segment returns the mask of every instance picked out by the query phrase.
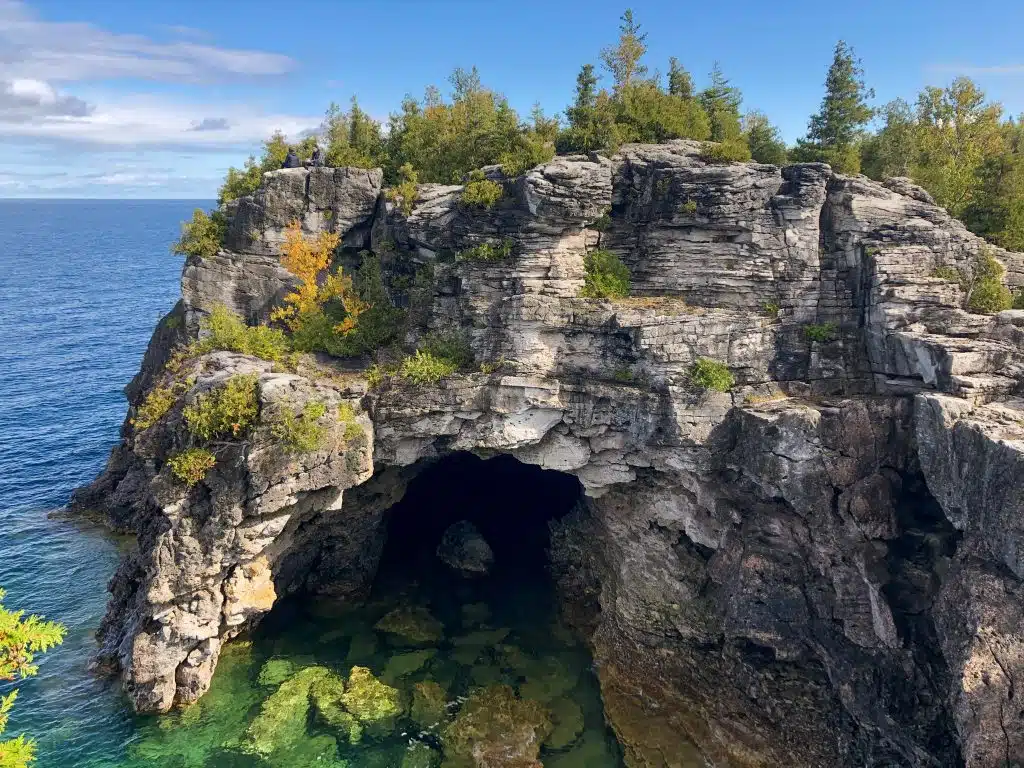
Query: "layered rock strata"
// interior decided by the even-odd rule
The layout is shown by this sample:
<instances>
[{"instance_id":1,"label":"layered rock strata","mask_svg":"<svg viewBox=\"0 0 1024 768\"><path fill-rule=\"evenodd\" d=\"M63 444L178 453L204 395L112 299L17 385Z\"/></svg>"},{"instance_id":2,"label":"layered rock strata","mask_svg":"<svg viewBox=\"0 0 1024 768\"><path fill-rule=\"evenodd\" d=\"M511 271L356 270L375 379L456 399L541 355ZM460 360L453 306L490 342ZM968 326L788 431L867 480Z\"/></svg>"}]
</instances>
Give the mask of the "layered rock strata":
<instances>
[{"instance_id":1,"label":"layered rock strata","mask_svg":"<svg viewBox=\"0 0 1024 768\"><path fill-rule=\"evenodd\" d=\"M587 498L552 530L552 566L570 616L593 646L608 715L632 766L684 766L696 755L716 766L1002 766L1024 759L1024 724L1018 684L1024 683L1024 311L969 314L960 285L933 276L938 267L968 268L984 252L1004 263L1009 286L1024 287L1024 256L986 246L905 179L878 182L835 174L825 165L706 164L691 142L626 147L613 157L564 156L511 180L490 169L506 193L491 211L462 206L459 186L423 185L410 213L384 199L379 171L295 168L266 174L260 191L231 205L227 248L209 260L187 260L180 303L158 328L128 397L136 408L146 390L175 376L188 390L160 423L141 433L127 424L106 472L76 503L105 508L113 525L136 533L139 546L117 572L100 658L120 674L136 709L156 712L196 699L209 685L220 647L290 591L307 590L354 600L373 579L388 510L420 468L453 451L500 454L577 476ZM172 345L195 336L200 318L220 302L252 322L264 320L291 282L278 263L283 228L296 218L310 234L327 228L342 235L349 264L366 248L379 255L394 303L409 308L409 341L429 329L463 331L484 370L420 388L396 383L368 392L361 377L324 360L289 373L241 356L217 352L190 363L190 379L164 370ZM165 461L183 442L182 408L232 372L256 373L262 409L310 401L350 404L358 414L359 437L334 435L321 451L289 455L260 429L191 489L173 481ZM614 251L632 271L633 296L620 302L580 299L586 251L598 247ZM729 393L702 391L689 375L699 357L724 362L737 380ZM511 247L508 259L473 262L456 256L483 242Z\"/></svg>"}]
</instances>

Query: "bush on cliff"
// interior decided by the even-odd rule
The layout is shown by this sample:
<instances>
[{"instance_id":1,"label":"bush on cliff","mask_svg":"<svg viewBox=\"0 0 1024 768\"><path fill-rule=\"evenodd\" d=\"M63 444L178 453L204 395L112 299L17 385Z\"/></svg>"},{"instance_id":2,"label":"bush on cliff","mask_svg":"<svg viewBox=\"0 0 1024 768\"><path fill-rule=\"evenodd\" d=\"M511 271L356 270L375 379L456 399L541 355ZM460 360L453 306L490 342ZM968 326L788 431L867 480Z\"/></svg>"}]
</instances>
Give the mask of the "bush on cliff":
<instances>
[{"instance_id":1,"label":"bush on cliff","mask_svg":"<svg viewBox=\"0 0 1024 768\"><path fill-rule=\"evenodd\" d=\"M293 221L286 229L282 265L301 280L300 285L285 297L283 306L275 309L271 316L272 320L283 323L292 333L292 344L298 351L322 351L336 355L347 354L345 339L356 331L360 315L370 308L359 296L351 278L339 267L322 280L318 277L328 269L339 240L336 233L321 232L314 240L305 236L298 221Z\"/></svg>"},{"instance_id":2,"label":"bush on cliff","mask_svg":"<svg viewBox=\"0 0 1024 768\"><path fill-rule=\"evenodd\" d=\"M691 381L697 386L703 389L721 392L728 392L735 384L735 378L728 367L723 363L707 358L698 358L690 368L689 376Z\"/></svg>"},{"instance_id":3,"label":"bush on cliff","mask_svg":"<svg viewBox=\"0 0 1024 768\"><path fill-rule=\"evenodd\" d=\"M458 366L453 362L447 359L422 350L417 350L413 355L405 358L400 366L398 374L402 379L415 384L435 383L458 372Z\"/></svg>"},{"instance_id":4,"label":"bush on cliff","mask_svg":"<svg viewBox=\"0 0 1024 768\"><path fill-rule=\"evenodd\" d=\"M231 351L275 362L283 360L290 351L288 340L282 330L263 325L249 326L237 315L222 304L217 304L208 316L201 321L201 327L206 335L194 345L193 354L203 354L217 350Z\"/></svg>"},{"instance_id":5,"label":"bush on cliff","mask_svg":"<svg viewBox=\"0 0 1024 768\"><path fill-rule=\"evenodd\" d=\"M63 642L66 631L65 626L36 615L25 616L24 611L11 611L3 606L5 592L0 588L0 683L7 683L35 675L38 667L33 664L35 654L44 652ZM34 740L21 735L13 739L0 740L0 765L4 768L25 768L34 760L35 748ZM0 736L5 730L9 715L18 696L19 690L13 690L8 694L0 697Z\"/></svg>"},{"instance_id":6,"label":"bush on cliff","mask_svg":"<svg viewBox=\"0 0 1024 768\"><path fill-rule=\"evenodd\" d=\"M271 434L290 452L297 454L314 452L323 447L327 436L327 429L322 420L328 410L323 402L310 400L306 403L300 413L296 414L293 406L287 402L281 404L280 409L270 421Z\"/></svg>"},{"instance_id":7,"label":"bush on cliff","mask_svg":"<svg viewBox=\"0 0 1024 768\"><path fill-rule=\"evenodd\" d=\"M243 436L255 423L259 413L258 390L258 377L254 375L233 375L223 385L197 397L193 404L185 407L183 414L190 432L196 437L205 441L236 438Z\"/></svg>"},{"instance_id":8,"label":"bush on cliff","mask_svg":"<svg viewBox=\"0 0 1024 768\"><path fill-rule=\"evenodd\" d=\"M460 197L460 201L464 207L490 210L504 195L504 189L502 185L485 177L483 171L476 169L470 173L468 182L464 187Z\"/></svg>"},{"instance_id":9,"label":"bush on cliff","mask_svg":"<svg viewBox=\"0 0 1024 768\"><path fill-rule=\"evenodd\" d=\"M396 204L401 212L406 216L411 215L418 196L418 174L410 163L405 163L397 171L397 184L385 190L385 197L390 201Z\"/></svg>"},{"instance_id":10,"label":"bush on cliff","mask_svg":"<svg viewBox=\"0 0 1024 768\"><path fill-rule=\"evenodd\" d=\"M961 268L942 266L935 269L931 274L935 277L958 283L963 294L963 307L969 311L981 314L992 314L1014 307L1014 298L1010 291L1001 281L1006 270L987 247L980 252L969 266Z\"/></svg>"},{"instance_id":11,"label":"bush on cliff","mask_svg":"<svg viewBox=\"0 0 1024 768\"><path fill-rule=\"evenodd\" d=\"M586 298L604 298L613 299L626 297L630 290L630 277L629 270L617 256L609 251L603 250L596 250L587 254L584 259L585 274L584 285L579 295Z\"/></svg>"},{"instance_id":12,"label":"bush on cliff","mask_svg":"<svg viewBox=\"0 0 1024 768\"><path fill-rule=\"evenodd\" d=\"M180 237L171 247L172 252L179 255L194 256L201 258L212 258L219 250L225 237L227 225L226 220L221 212L215 211L208 216L202 209L195 208L191 221L182 223Z\"/></svg>"},{"instance_id":13,"label":"bush on cliff","mask_svg":"<svg viewBox=\"0 0 1024 768\"><path fill-rule=\"evenodd\" d=\"M511 256L515 243L511 238L505 238L499 243L483 242L469 248L463 249L456 254L456 261L480 261L487 262L503 260Z\"/></svg>"},{"instance_id":14,"label":"bush on cliff","mask_svg":"<svg viewBox=\"0 0 1024 768\"><path fill-rule=\"evenodd\" d=\"M732 162L745 162L751 160L751 153L747 143L739 139L731 139L720 143L706 142L701 146L700 157L706 162L714 164L722 164Z\"/></svg>"},{"instance_id":15,"label":"bush on cliff","mask_svg":"<svg viewBox=\"0 0 1024 768\"><path fill-rule=\"evenodd\" d=\"M169 458L167 463L173 475L190 487L200 482L205 476L207 472L216 465L216 456L207 449L192 447Z\"/></svg>"},{"instance_id":16,"label":"bush on cliff","mask_svg":"<svg viewBox=\"0 0 1024 768\"><path fill-rule=\"evenodd\" d=\"M137 431L143 431L154 425L171 409L177 397L171 388L156 386L148 393L137 409L135 415L131 418L130 422Z\"/></svg>"}]
</instances>

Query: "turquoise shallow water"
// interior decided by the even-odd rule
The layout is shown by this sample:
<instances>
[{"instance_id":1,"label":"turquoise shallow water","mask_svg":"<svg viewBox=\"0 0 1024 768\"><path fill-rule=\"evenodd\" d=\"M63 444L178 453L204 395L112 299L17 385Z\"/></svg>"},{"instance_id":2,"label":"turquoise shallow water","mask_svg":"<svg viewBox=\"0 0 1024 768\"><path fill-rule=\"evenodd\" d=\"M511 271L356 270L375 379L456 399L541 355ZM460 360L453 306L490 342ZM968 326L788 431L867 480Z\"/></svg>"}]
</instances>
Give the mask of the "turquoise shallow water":
<instances>
[{"instance_id":1,"label":"turquoise shallow water","mask_svg":"<svg viewBox=\"0 0 1024 768\"><path fill-rule=\"evenodd\" d=\"M295 601L278 608L251 637L228 650L209 694L198 707L164 718L136 718L129 712L116 686L91 676L86 669L106 600L105 587L119 556L119 544L97 525L50 516L75 487L91 480L102 468L126 412L122 388L136 370L155 322L176 301L181 262L166 251L181 222L200 201L0 201L0 339L0 582L8 591L7 606L45 614L69 625L66 643L43 658L39 676L21 684L22 694L9 725L9 736L24 731L38 738L38 768L64 766L197 768L201 766L338 765L399 768L412 746L439 747L439 728L425 731L404 715L388 733L353 746L310 714L301 735L266 760L240 751L238 745L276 686L259 683L260 671L270 658L285 662L294 670L320 664L345 677L356 663L384 676L408 699L418 681L440 682L453 713L475 687L505 684L562 712L560 720L580 720L573 745L541 754L548 768L614 768L622 764L614 740L603 726L598 688L587 655L558 624L551 603L550 586L539 566L522 569L513 579L468 584L447 575L429 557L421 562L403 553L383 569L368 606L343 615L321 602ZM443 638L431 642L423 665L398 677L394 659L425 650L372 627L383 615L400 606L427 606L443 627ZM476 649L472 636L487 632L487 642Z\"/></svg>"}]
</instances>

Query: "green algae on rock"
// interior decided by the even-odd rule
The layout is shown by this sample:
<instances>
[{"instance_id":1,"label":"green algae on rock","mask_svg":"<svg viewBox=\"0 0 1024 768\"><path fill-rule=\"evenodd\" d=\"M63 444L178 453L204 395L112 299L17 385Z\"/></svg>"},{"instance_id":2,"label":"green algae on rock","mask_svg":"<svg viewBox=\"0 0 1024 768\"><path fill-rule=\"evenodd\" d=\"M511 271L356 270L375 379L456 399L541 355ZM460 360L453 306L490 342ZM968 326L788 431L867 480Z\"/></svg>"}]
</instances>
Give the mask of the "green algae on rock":
<instances>
[{"instance_id":1,"label":"green algae on rock","mask_svg":"<svg viewBox=\"0 0 1024 768\"><path fill-rule=\"evenodd\" d=\"M408 749L402 759L401 768L437 768L441 761L441 754L423 742L415 742Z\"/></svg>"},{"instance_id":2,"label":"green algae on rock","mask_svg":"<svg viewBox=\"0 0 1024 768\"><path fill-rule=\"evenodd\" d=\"M431 730L447 720L447 694L444 688L434 680L425 680L414 685L413 696L410 716L414 723L424 730Z\"/></svg>"},{"instance_id":3,"label":"green algae on rock","mask_svg":"<svg viewBox=\"0 0 1024 768\"><path fill-rule=\"evenodd\" d=\"M397 718L404 713L401 694L398 690L378 680L367 667L352 667L345 692L342 696L342 701L345 707L365 728L367 732L376 735L384 735L393 732Z\"/></svg>"},{"instance_id":4,"label":"green algae on rock","mask_svg":"<svg viewBox=\"0 0 1024 768\"><path fill-rule=\"evenodd\" d=\"M284 682L262 705L259 713L246 730L239 747L243 752L267 757L277 750L291 746L304 737L310 705L311 688L316 682L333 675L326 667L315 666L305 668Z\"/></svg>"},{"instance_id":5,"label":"green algae on rock","mask_svg":"<svg viewBox=\"0 0 1024 768\"><path fill-rule=\"evenodd\" d=\"M437 649L426 649L394 655L389 659L380 678L390 684L423 668L437 653Z\"/></svg>"},{"instance_id":6,"label":"green algae on rock","mask_svg":"<svg viewBox=\"0 0 1024 768\"><path fill-rule=\"evenodd\" d=\"M295 673L295 664L291 660L280 658L272 658L264 663L260 670L257 682L262 686L278 686L290 677Z\"/></svg>"},{"instance_id":7,"label":"green algae on rock","mask_svg":"<svg viewBox=\"0 0 1024 768\"><path fill-rule=\"evenodd\" d=\"M410 607L404 606L390 611L374 625L376 629L387 634L389 641L399 644L418 645L435 645L443 639L443 625L425 608L418 606Z\"/></svg>"},{"instance_id":8,"label":"green algae on rock","mask_svg":"<svg viewBox=\"0 0 1024 768\"><path fill-rule=\"evenodd\" d=\"M545 742L545 746L558 750L564 749L573 743L584 730L584 716L581 708L575 701L567 697L560 697L549 703L548 708L554 725L553 729Z\"/></svg>"},{"instance_id":9,"label":"green algae on rock","mask_svg":"<svg viewBox=\"0 0 1024 768\"><path fill-rule=\"evenodd\" d=\"M474 692L466 701L453 722L444 729L442 737L446 768L475 768L482 765L491 768L525 768L536 764L541 745L553 728L548 711L538 702L518 698L512 688L506 685L494 685Z\"/></svg>"},{"instance_id":10,"label":"green algae on rock","mask_svg":"<svg viewBox=\"0 0 1024 768\"><path fill-rule=\"evenodd\" d=\"M318 720L350 744L355 745L361 741L363 728L357 719L344 708L342 699L345 689L344 681L337 675L333 674L316 681L310 688L310 698Z\"/></svg>"},{"instance_id":11,"label":"green algae on rock","mask_svg":"<svg viewBox=\"0 0 1024 768\"><path fill-rule=\"evenodd\" d=\"M562 658L555 656L539 660L532 664L523 671L526 681L519 689L522 696L545 703L565 694L574 688L578 682L581 670Z\"/></svg>"}]
</instances>

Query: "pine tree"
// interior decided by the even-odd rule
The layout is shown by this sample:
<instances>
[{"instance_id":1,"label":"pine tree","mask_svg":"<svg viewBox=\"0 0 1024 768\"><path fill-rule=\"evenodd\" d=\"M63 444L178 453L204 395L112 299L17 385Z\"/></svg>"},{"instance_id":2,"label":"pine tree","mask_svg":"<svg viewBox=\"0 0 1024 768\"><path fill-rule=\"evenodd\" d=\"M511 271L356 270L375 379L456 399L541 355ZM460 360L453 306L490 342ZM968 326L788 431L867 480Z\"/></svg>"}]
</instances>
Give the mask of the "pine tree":
<instances>
[{"instance_id":1,"label":"pine tree","mask_svg":"<svg viewBox=\"0 0 1024 768\"><path fill-rule=\"evenodd\" d=\"M615 147L618 143L618 135L615 124L613 104L605 91L597 91L597 78L592 64L586 64L581 69L577 77L576 95L573 105L566 110L568 127L558 135L555 144L557 151L562 153L585 152Z\"/></svg>"},{"instance_id":2,"label":"pine tree","mask_svg":"<svg viewBox=\"0 0 1024 768\"><path fill-rule=\"evenodd\" d=\"M621 18L620 35L617 45L604 48L600 53L602 64L613 76L616 91L631 84L635 80L643 77L648 70L640 62L646 51L646 33L641 33L639 24L635 22L632 10L628 8Z\"/></svg>"},{"instance_id":3,"label":"pine tree","mask_svg":"<svg viewBox=\"0 0 1024 768\"><path fill-rule=\"evenodd\" d=\"M710 85L699 94L699 100L709 118L711 131L710 140L717 142L724 142L738 138L741 132L739 107L742 101L741 91L730 85L728 80L723 74L718 62L715 62L710 76L711 80Z\"/></svg>"},{"instance_id":4,"label":"pine tree","mask_svg":"<svg viewBox=\"0 0 1024 768\"><path fill-rule=\"evenodd\" d=\"M785 143L781 139L778 129L772 125L765 114L755 110L747 113L743 119L743 133L746 139L753 160L762 163L782 165L787 161L787 151Z\"/></svg>"},{"instance_id":5,"label":"pine tree","mask_svg":"<svg viewBox=\"0 0 1024 768\"><path fill-rule=\"evenodd\" d=\"M63 626L35 615L25 616L23 611L11 611L3 607L4 590L0 589L0 682L8 682L35 675L39 669L33 663L35 655L62 643L66 631ZM34 758L34 742L22 735L16 738L0 742L0 765L4 768L25 768ZM9 714L19 692L15 690L5 696L0 696L0 735L5 730Z\"/></svg>"},{"instance_id":6,"label":"pine tree","mask_svg":"<svg viewBox=\"0 0 1024 768\"><path fill-rule=\"evenodd\" d=\"M865 86L863 70L859 60L855 59L853 50L841 39L835 47L833 60L829 68L825 85L826 91L819 112L810 118L807 138L798 140L798 146L794 154L802 160L817 160L831 163L836 170L843 173L857 173L860 169L860 158L856 145L862 134L864 128L874 115L874 111L866 102L874 97L874 92Z\"/></svg>"},{"instance_id":7,"label":"pine tree","mask_svg":"<svg viewBox=\"0 0 1024 768\"><path fill-rule=\"evenodd\" d=\"M687 70L680 65L677 58L671 57L669 61L668 89L670 95L685 99L689 99L693 98L694 90L694 85L692 77Z\"/></svg>"}]
</instances>

